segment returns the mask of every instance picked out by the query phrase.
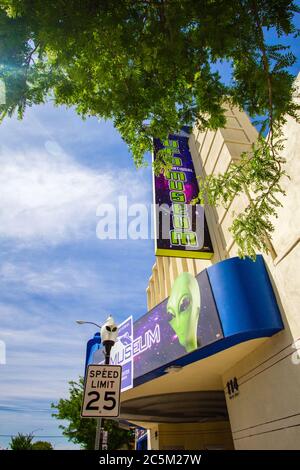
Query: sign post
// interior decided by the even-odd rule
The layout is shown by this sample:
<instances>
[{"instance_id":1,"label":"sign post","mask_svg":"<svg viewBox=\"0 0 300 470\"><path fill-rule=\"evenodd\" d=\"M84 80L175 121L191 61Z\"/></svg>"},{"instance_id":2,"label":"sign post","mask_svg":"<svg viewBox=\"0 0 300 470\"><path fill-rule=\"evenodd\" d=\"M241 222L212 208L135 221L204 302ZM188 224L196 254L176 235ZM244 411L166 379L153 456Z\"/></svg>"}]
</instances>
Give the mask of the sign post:
<instances>
[{"instance_id":1,"label":"sign post","mask_svg":"<svg viewBox=\"0 0 300 470\"><path fill-rule=\"evenodd\" d=\"M86 374L84 395L81 413L81 417L91 418L114 417L118 417L120 413L120 400L121 378L121 366L117 365L89 365Z\"/></svg>"},{"instance_id":2,"label":"sign post","mask_svg":"<svg viewBox=\"0 0 300 470\"><path fill-rule=\"evenodd\" d=\"M101 442L102 440L102 450L107 450L108 448L108 432L103 429L105 428L101 428L101 433L102 437Z\"/></svg>"},{"instance_id":3,"label":"sign post","mask_svg":"<svg viewBox=\"0 0 300 470\"><path fill-rule=\"evenodd\" d=\"M95 450L103 449L101 437L102 416L110 416L117 417L119 413L121 369L112 371L107 369L104 371L105 366L109 366L110 362L110 355L111 349L117 340L118 332L118 328L110 314L106 321L101 327L93 322L87 322L80 320L76 322L80 324L89 323L98 326L101 330L101 339L99 334L96 334L93 339L88 342L87 349L85 371L85 389L81 415L83 417L97 417L97 423L95 441ZM105 364L104 368L99 367L95 370L89 364L94 357L95 347L98 351L101 340L105 349ZM102 395L102 388L112 388L104 391L104 398ZM105 378L114 380L108 381L104 380ZM95 398L88 400L92 396ZM96 406L95 402L99 402ZM92 414L97 412L97 415ZM105 448L108 448L106 443ZM107 402L111 403L109 406Z\"/></svg>"}]
</instances>

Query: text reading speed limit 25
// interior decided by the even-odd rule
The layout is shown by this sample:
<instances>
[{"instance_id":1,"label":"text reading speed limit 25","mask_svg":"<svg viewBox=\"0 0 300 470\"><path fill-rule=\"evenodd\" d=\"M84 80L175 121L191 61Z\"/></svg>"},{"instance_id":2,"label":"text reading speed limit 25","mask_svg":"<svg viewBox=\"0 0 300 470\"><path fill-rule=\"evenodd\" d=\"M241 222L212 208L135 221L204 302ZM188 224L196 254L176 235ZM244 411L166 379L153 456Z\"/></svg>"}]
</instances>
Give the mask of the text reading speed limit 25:
<instances>
[{"instance_id":1,"label":"text reading speed limit 25","mask_svg":"<svg viewBox=\"0 0 300 470\"><path fill-rule=\"evenodd\" d=\"M119 417L121 377L121 366L115 365L89 365L87 369L85 381L85 386L81 417Z\"/></svg>"}]
</instances>

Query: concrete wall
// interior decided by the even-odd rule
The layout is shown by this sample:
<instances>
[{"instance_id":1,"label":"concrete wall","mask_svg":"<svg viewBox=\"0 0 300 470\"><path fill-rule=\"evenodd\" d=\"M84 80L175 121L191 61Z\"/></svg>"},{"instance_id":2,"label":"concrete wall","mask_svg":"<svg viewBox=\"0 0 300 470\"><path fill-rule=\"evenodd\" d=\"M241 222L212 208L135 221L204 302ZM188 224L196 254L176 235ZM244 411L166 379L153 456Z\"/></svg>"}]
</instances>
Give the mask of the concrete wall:
<instances>
[{"instance_id":1,"label":"concrete wall","mask_svg":"<svg viewBox=\"0 0 300 470\"><path fill-rule=\"evenodd\" d=\"M159 424L156 435L154 432L154 440L153 444L158 443L158 448L161 450L192 450L221 449L228 450L233 449L233 445L229 422L196 423L175 425L176 424Z\"/></svg>"},{"instance_id":2,"label":"concrete wall","mask_svg":"<svg viewBox=\"0 0 300 470\"><path fill-rule=\"evenodd\" d=\"M285 147L282 155L286 160L286 169L290 177L282 182L288 193L283 200L284 207L279 210L278 218L274 220L275 232L272 240L273 254L265 258L281 310L285 327L284 331L267 340L256 350L223 374L223 383L226 396L235 449L300 449L300 361L295 348L300 349L300 243L300 208L300 126L293 118L288 118L284 129ZM229 230L234 215L244 208L248 202L246 197L235 198L227 209L206 207L206 215L215 253L212 260L193 260L173 258L158 258L153 268L147 291L148 307L151 308L169 295L172 283L178 274L186 270L195 274L211 264L236 255L237 247ZM249 150L257 137L257 133L245 113L237 109L228 108L226 128L216 131L200 132L195 128L190 138L190 147L197 175L217 174L224 172L230 163L239 159L241 152ZM239 394L233 399L228 398L226 382L235 376L239 380ZM300 75L298 81L298 91L295 96L296 101L300 99Z\"/></svg>"},{"instance_id":3,"label":"concrete wall","mask_svg":"<svg viewBox=\"0 0 300 470\"><path fill-rule=\"evenodd\" d=\"M300 229L300 126L292 118L288 118L284 129L285 147L282 155L286 160L286 169L291 179L282 180L288 195L282 199L283 207L279 210L278 218L274 220L275 232L272 242L275 252L275 258L265 257L282 312L285 325L285 330L267 341L254 352L224 374L224 385L229 378L236 376L240 385L240 394L230 401L227 393L227 401L234 441L236 449L300 449L300 410L299 406L300 388L300 361L296 348L300 349L300 315L299 311L300 299ZM235 253L236 248L232 246L229 252L230 256ZM295 98L299 100L299 92Z\"/></svg>"}]
</instances>

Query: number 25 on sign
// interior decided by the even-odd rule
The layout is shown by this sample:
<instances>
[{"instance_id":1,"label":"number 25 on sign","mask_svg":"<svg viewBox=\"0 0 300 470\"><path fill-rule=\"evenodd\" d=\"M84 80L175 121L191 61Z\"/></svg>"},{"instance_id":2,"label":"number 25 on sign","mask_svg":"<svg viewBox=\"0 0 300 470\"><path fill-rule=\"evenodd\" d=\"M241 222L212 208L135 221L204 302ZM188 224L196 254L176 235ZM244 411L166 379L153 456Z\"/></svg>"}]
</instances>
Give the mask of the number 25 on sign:
<instances>
[{"instance_id":1,"label":"number 25 on sign","mask_svg":"<svg viewBox=\"0 0 300 470\"><path fill-rule=\"evenodd\" d=\"M115 365L89 365L86 372L84 394L81 415L83 417L91 417L95 418L104 417L118 417L120 413L119 411L120 405L121 370L121 366Z\"/></svg>"}]
</instances>

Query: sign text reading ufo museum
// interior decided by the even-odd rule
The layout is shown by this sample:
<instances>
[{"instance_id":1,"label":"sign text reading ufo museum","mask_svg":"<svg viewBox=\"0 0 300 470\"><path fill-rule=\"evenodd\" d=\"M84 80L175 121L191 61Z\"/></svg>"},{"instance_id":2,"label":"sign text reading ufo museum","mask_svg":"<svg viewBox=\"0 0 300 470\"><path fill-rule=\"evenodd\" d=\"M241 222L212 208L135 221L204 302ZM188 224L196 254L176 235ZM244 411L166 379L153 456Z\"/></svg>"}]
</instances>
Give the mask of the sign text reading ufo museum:
<instances>
[{"instance_id":1,"label":"sign text reading ufo museum","mask_svg":"<svg viewBox=\"0 0 300 470\"><path fill-rule=\"evenodd\" d=\"M198 196L199 188L188 144L188 137L181 135L169 135L168 139L163 142L158 139L154 139L154 160L159 150L166 149L171 153L173 165L171 170L154 177L155 228L155 254L159 256L171 256L193 258L208 259L212 257L213 250L205 216L203 206L190 204Z\"/></svg>"}]
</instances>

